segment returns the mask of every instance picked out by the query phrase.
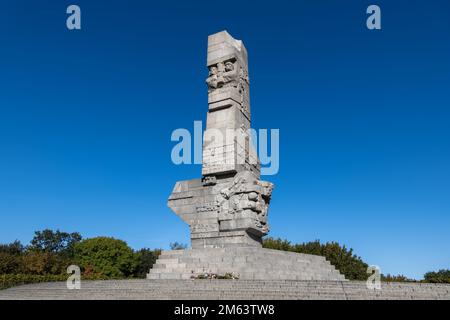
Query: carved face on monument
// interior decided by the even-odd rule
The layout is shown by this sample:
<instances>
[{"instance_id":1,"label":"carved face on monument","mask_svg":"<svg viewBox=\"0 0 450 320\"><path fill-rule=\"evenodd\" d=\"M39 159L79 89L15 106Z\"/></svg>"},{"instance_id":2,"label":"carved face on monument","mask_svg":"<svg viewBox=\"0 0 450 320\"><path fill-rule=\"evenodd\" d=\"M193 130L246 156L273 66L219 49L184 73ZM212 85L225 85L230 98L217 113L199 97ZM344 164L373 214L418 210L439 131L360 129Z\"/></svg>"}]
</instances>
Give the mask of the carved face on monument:
<instances>
[{"instance_id":1,"label":"carved face on monument","mask_svg":"<svg viewBox=\"0 0 450 320\"><path fill-rule=\"evenodd\" d=\"M218 73L218 68L216 66L212 66L211 68L210 66L210 76L215 75L219 74Z\"/></svg>"},{"instance_id":2,"label":"carved face on monument","mask_svg":"<svg viewBox=\"0 0 450 320\"><path fill-rule=\"evenodd\" d=\"M234 69L234 64L231 62L226 62L225 65L225 71L233 71Z\"/></svg>"}]
</instances>

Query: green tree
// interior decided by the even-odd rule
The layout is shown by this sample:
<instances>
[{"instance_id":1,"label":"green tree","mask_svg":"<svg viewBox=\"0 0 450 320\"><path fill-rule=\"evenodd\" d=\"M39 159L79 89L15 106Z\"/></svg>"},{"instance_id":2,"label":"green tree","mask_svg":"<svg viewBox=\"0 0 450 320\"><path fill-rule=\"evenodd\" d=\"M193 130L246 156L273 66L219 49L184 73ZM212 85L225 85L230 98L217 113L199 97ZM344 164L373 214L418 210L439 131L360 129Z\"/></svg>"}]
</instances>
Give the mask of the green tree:
<instances>
[{"instance_id":1,"label":"green tree","mask_svg":"<svg viewBox=\"0 0 450 320\"><path fill-rule=\"evenodd\" d=\"M450 270L448 269L442 269L436 272L429 272L424 275L424 280L425 282L436 283L450 283Z\"/></svg>"},{"instance_id":2,"label":"green tree","mask_svg":"<svg viewBox=\"0 0 450 320\"><path fill-rule=\"evenodd\" d=\"M322 245L319 240L311 242L292 245L289 241L280 239L281 238L275 239L269 237L263 241L263 247L273 249L287 251L291 251L299 253L318 255L323 256L343 274L344 274L347 279L352 280L367 280L368 276L367 271L368 265L359 257L353 254L353 249L347 249L345 245L342 246L335 242L329 242Z\"/></svg>"},{"instance_id":3,"label":"green tree","mask_svg":"<svg viewBox=\"0 0 450 320\"><path fill-rule=\"evenodd\" d=\"M293 248L290 242L286 240L282 240L281 238L275 239L270 237L263 239L263 247L271 249L273 249L285 251L293 251Z\"/></svg>"},{"instance_id":4,"label":"green tree","mask_svg":"<svg viewBox=\"0 0 450 320\"><path fill-rule=\"evenodd\" d=\"M9 244L0 244L0 274L12 274L21 272L22 262L22 255L24 251L23 245L17 240Z\"/></svg>"},{"instance_id":5,"label":"green tree","mask_svg":"<svg viewBox=\"0 0 450 320\"><path fill-rule=\"evenodd\" d=\"M21 269L23 273L33 275L58 275L65 274L67 268L72 262L66 258L59 255L51 252L41 251L27 251L22 258L22 265Z\"/></svg>"},{"instance_id":6,"label":"green tree","mask_svg":"<svg viewBox=\"0 0 450 320\"><path fill-rule=\"evenodd\" d=\"M13 255L18 255L22 254L24 250L24 246L22 245L20 241L16 240L14 242L7 244L0 244L0 252L5 253L7 253Z\"/></svg>"},{"instance_id":7,"label":"green tree","mask_svg":"<svg viewBox=\"0 0 450 320\"><path fill-rule=\"evenodd\" d=\"M187 245L185 244L180 243L176 242L172 243L170 243L170 246L171 250L183 250L187 248Z\"/></svg>"},{"instance_id":8,"label":"green tree","mask_svg":"<svg viewBox=\"0 0 450 320\"><path fill-rule=\"evenodd\" d=\"M70 233L64 232L58 231L60 230L55 231L48 229L40 231L35 231L35 235L31 241L28 249L34 251L41 251L55 253L60 254L67 257L72 257L74 253L73 250L75 244L81 241L82 237L78 232Z\"/></svg>"},{"instance_id":9,"label":"green tree","mask_svg":"<svg viewBox=\"0 0 450 320\"><path fill-rule=\"evenodd\" d=\"M94 273L110 277L117 278L129 277L134 273L137 266L137 258L132 249L124 241L108 237L97 237L95 238L87 239L80 242L75 245L75 262L81 266L84 271L89 270Z\"/></svg>"},{"instance_id":10,"label":"green tree","mask_svg":"<svg viewBox=\"0 0 450 320\"><path fill-rule=\"evenodd\" d=\"M146 248L142 248L144 249L141 249L135 253L137 258L137 266L135 270L135 274L134 275L139 278L146 278L147 273L149 273L149 271L152 267L153 265L156 261L161 252L162 251L157 249L153 250Z\"/></svg>"}]
</instances>

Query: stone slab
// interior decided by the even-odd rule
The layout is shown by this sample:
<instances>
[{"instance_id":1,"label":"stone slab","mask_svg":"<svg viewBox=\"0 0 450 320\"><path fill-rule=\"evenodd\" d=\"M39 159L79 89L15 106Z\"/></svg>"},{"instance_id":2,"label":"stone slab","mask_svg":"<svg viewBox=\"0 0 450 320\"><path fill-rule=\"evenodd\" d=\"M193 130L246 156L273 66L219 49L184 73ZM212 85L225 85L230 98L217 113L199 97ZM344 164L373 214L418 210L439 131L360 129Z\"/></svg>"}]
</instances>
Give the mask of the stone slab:
<instances>
[{"instance_id":1,"label":"stone slab","mask_svg":"<svg viewBox=\"0 0 450 320\"><path fill-rule=\"evenodd\" d=\"M440 284L404 283L382 283L381 290L368 290L365 282L355 281L342 282L338 281L255 280L250 281L242 280L179 280L120 280L98 281L82 281L80 290L67 290L65 282L43 283L19 286L0 291L0 300L103 300L206 300L297 300L436 300L450 300L450 285Z\"/></svg>"}]
</instances>

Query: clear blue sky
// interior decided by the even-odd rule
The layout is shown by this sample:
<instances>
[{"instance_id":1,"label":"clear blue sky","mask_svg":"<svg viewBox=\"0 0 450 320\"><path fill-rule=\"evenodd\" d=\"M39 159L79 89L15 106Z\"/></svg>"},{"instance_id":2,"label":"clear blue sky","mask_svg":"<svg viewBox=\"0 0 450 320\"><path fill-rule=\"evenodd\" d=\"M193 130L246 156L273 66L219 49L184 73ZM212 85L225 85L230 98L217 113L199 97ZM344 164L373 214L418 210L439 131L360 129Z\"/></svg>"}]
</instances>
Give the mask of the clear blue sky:
<instances>
[{"instance_id":1,"label":"clear blue sky","mask_svg":"<svg viewBox=\"0 0 450 320\"><path fill-rule=\"evenodd\" d=\"M419 1L259 1L255 3L208 1L49 1L1 1L0 29L0 243L18 239L27 244L36 230L48 228L79 232L85 237L104 235L123 239L133 247L167 247L171 241L189 242L188 227L165 206L175 181L200 177L200 166L174 166L170 158L172 129L193 127L193 120L205 120L207 108L205 77L207 35L226 29L236 38L243 39L249 52L253 128L280 128L281 149L279 174L265 178L276 184L269 214L272 236L299 242L314 240L335 241L353 248L367 263L379 265L383 273L401 273L418 279L427 271L450 267L450 4L449 0ZM382 8L382 31L368 31L365 26L367 5L376 3ZM66 9L69 4L78 4L82 11L82 30L74 32L65 29Z\"/></svg>"}]
</instances>

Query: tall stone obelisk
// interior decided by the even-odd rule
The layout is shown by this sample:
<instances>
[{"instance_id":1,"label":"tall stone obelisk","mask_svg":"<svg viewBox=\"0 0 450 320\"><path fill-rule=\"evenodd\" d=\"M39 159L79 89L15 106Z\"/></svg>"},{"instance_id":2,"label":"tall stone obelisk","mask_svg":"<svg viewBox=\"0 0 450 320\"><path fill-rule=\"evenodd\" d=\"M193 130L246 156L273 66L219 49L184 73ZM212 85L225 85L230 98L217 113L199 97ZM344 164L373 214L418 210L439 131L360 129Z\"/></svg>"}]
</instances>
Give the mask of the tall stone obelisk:
<instances>
[{"instance_id":1,"label":"tall stone obelisk","mask_svg":"<svg viewBox=\"0 0 450 320\"><path fill-rule=\"evenodd\" d=\"M250 126L251 121L247 51L242 41L235 39L225 31L208 36L207 66L209 71L206 81L208 89L208 110L206 128L204 135L202 178L177 182L168 201L168 206L190 226L192 248L203 248L237 246L261 246L262 237L268 233L267 214L273 186L271 183L260 181L260 168L256 153L251 141Z\"/></svg>"},{"instance_id":2,"label":"tall stone obelisk","mask_svg":"<svg viewBox=\"0 0 450 320\"><path fill-rule=\"evenodd\" d=\"M324 257L287 252L262 248L262 237L268 233L267 215L273 184L260 180L260 168L257 156L253 147L249 130L251 122L247 52L242 42L231 37L225 30L208 37L207 65L209 72L206 81L208 89L208 109L206 129L204 134L202 178L177 182L168 200L168 206L190 226L192 249L163 251L147 276L148 279L190 279L199 277L230 274L241 279L259 279L332 280L346 280Z\"/></svg>"}]
</instances>

